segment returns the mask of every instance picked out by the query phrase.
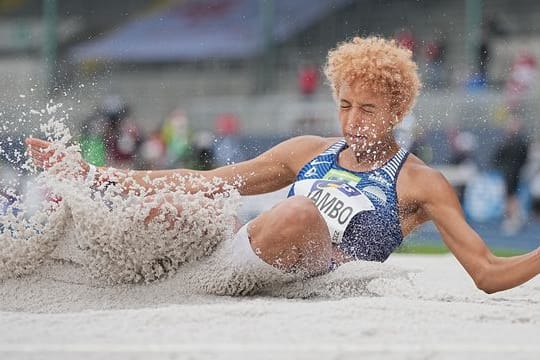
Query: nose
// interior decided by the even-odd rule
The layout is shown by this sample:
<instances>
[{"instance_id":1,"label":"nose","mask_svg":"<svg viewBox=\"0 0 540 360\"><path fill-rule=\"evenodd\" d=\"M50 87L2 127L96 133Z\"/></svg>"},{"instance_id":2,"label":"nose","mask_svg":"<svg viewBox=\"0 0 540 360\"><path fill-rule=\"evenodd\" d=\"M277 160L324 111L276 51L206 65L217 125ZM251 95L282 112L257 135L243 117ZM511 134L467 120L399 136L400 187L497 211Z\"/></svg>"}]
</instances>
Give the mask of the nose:
<instances>
[{"instance_id":1,"label":"nose","mask_svg":"<svg viewBox=\"0 0 540 360\"><path fill-rule=\"evenodd\" d=\"M355 108L353 108L348 114L345 120L345 128L350 131L356 132L360 132L364 129L366 124L365 123L364 118L359 110Z\"/></svg>"}]
</instances>

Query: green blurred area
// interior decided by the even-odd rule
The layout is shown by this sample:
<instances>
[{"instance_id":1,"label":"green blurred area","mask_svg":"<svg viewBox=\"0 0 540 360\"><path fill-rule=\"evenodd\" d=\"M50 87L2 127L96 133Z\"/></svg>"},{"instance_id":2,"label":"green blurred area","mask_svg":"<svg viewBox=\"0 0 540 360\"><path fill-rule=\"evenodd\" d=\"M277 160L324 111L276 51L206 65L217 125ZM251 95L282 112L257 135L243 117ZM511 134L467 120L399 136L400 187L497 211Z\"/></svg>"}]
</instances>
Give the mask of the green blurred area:
<instances>
[{"instance_id":1,"label":"green blurred area","mask_svg":"<svg viewBox=\"0 0 540 360\"><path fill-rule=\"evenodd\" d=\"M416 243L418 242L408 243L406 242L394 253L407 254L439 255L451 253L450 252L447 247L442 244L428 243ZM506 248L495 248L490 250L497 256L506 257L520 255L525 253L525 251L516 249Z\"/></svg>"}]
</instances>

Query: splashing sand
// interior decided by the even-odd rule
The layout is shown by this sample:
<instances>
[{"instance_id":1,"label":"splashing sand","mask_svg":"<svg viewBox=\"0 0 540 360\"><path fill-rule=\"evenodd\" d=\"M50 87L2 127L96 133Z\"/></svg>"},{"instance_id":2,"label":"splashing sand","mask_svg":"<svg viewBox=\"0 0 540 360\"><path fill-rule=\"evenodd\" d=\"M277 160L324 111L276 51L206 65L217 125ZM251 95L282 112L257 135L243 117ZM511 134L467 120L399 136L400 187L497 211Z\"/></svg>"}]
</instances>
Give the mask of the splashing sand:
<instances>
[{"instance_id":1,"label":"splashing sand","mask_svg":"<svg viewBox=\"0 0 540 360\"><path fill-rule=\"evenodd\" d=\"M163 190L148 197L136 195L137 188L125 195L116 185L93 191L79 173L80 150L77 144L69 144L71 137L69 130L55 114L59 107L50 105L45 111L52 117L40 127L47 138L54 142L50 150L54 152L52 159L63 159L36 177L36 185L44 195L41 199L32 199L38 204L32 213L26 210L26 199L20 199L8 207L6 213L0 216L0 222L4 227L0 237L0 279L28 274L49 260L56 259L74 262L84 267L87 274L108 284L148 282L167 277L183 264L210 254L223 239L231 238L236 210L239 203L239 195L232 187L211 199L201 193L189 194L184 192L185 182L202 183L203 179L180 179L174 184L166 184L160 179L150 182L152 186L159 186ZM151 209L160 207L161 215L145 226L144 221ZM177 220L172 227L166 219L167 215L174 216ZM211 190L219 185L218 181L203 184ZM32 170L32 164L28 161L24 166ZM177 205L181 205L182 211L178 214ZM62 199L55 202L50 199Z\"/></svg>"}]
</instances>

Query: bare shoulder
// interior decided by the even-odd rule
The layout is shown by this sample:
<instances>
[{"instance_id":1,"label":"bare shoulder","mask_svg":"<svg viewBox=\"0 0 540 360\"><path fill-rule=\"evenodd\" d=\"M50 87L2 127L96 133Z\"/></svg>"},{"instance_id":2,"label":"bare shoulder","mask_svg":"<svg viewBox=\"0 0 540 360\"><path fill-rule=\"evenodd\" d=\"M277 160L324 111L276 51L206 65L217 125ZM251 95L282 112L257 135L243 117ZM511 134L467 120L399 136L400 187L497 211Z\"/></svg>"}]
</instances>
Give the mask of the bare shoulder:
<instances>
[{"instance_id":1,"label":"bare shoulder","mask_svg":"<svg viewBox=\"0 0 540 360\"><path fill-rule=\"evenodd\" d=\"M275 147L273 150L278 152L283 162L285 162L289 164L292 169L299 169L318 154L322 152L341 139L336 137L329 138L311 135L304 135L302 136L294 137L284 141Z\"/></svg>"},{"instance_id":2,"label":"bare shoulder","mask_svg":"<svg viewBox=\"0 0 540 360\"><path fill-rule=\"evenodd\" d=\"M454 196L454 191L452 186L440 171L431 167L414 155L410 154L400 174L400 183L402 183L402 188L405 188L408 195L421 203L435 201L438 199L442 199L446 196Z\"/></svg>"}]
</instances>

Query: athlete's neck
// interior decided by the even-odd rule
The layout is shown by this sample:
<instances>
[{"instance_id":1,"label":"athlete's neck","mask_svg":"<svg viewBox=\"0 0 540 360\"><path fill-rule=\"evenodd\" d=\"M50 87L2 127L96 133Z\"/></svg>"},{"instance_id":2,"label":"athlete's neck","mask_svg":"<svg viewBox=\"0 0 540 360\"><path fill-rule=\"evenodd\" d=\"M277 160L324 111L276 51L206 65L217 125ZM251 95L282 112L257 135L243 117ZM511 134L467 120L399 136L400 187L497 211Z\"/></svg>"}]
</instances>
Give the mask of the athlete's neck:
<instances>
[{"instance_id":1,"label":"athlete's neck","mask_svg":"<svg viewBox=\"0 0 540 360\"><path fill-rule=\"evenodd\" d=\"M348 146L342 153L339 160L342 161L346 168L358 171L369 171L380 167L390 160L398 152L400 147L393 137L385 141L381 141L376 144L371 144L360 148L352 146Z\"/></svg>"}]
</instances>

